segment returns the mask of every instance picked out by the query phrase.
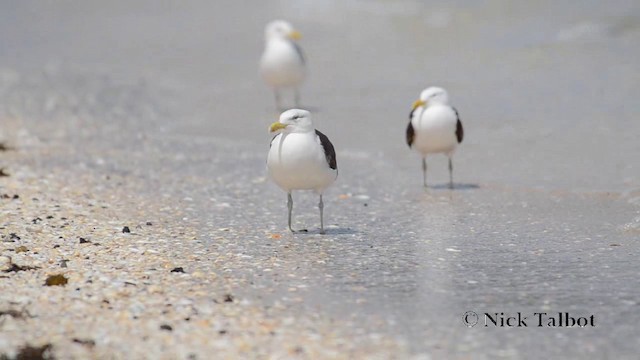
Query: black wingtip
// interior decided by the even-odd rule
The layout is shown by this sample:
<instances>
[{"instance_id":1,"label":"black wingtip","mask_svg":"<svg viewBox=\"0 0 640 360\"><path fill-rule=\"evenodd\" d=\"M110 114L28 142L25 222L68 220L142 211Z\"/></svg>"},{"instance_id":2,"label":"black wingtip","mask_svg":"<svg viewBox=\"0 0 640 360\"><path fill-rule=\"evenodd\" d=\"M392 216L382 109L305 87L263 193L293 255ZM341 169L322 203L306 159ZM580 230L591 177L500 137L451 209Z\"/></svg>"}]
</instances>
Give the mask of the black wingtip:
<instances>
[{"instance_id":1,"label":"black wingtip","mask_svg":"<svg viewBox=\"0 0 640 360\"><path fill-rule=\"evenodd\" d=\"M464 132L462 124L460 120L459 114L457 110L454 107L453 109L457 118L456 131L456 135L458 143L461 143L463 140L464 136Z\"/></svg>"},{"instance_id":2,"label":"black wingtip","mask_svg":"<svg viewBox=\"0 0 640 360\"><path fill-rule=\"evenodd\" d=\"M414 141L415 133L415 131L412 125L411 121L410 120L406 130L406 139L407 145L411 148Z\"/></svg>"},{"instance_id":3,"label":"black wingtip","mask_svg":"<svg viewBox=\"0 0 640 360\"><path fill-rule=\"evenodd\" d=\"M325 154L326 159L328 164L331 169L337 170L337 162L335 150L332 144L326 135L315 129L316 134L319 138Z\"/></svg>"}]
</instances>

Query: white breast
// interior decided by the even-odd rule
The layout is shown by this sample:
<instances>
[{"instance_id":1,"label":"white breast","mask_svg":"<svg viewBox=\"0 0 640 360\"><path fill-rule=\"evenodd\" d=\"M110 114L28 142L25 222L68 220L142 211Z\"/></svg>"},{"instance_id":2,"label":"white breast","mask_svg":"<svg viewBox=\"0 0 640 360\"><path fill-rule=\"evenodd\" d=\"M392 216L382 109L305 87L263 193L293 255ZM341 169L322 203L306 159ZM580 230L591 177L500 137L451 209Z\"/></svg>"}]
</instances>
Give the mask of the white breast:
<instances>
[{"instance_id":1,"label":"white breast","mask_svg":"<svg viewBox=\"0 0 640 360\"><path fill-rule=\"evenodd\" d=\"M304 80L305 74L304 61L296 49L293 43L284 39L272 39L268 41L260 63L260 71L266 83L274 87L280 87L297 86Z\"/></svg>"},{"instance_id":2,"label":"white breast","mask_svg":"<svg viewBox=\"0 0 640 360\"><path fill-rule=\"evenodd\" d=\"M267 165L269 175L279 187L288 192L292 190L314 190L320 193L334 182L337 176L337 170L331 169L328 164L322 147L314 131L309 133L285 133L277 135L273 141L268 154Z\"/></svg>"},{"instance_id":3,"label":"white breast","mask_svg":"<svg viewBox=\"0 0 640 360\"><path fill-rule=\"evenodd\" d=\"M433 105L423 109L417 109L411 121L415 132L414 143L414 148L425 155L428 153L448 153L453 151L457 145L456 130L457 120L457 116L455 112L450 106L442 105Z\"/></svg>"}]
</instances>

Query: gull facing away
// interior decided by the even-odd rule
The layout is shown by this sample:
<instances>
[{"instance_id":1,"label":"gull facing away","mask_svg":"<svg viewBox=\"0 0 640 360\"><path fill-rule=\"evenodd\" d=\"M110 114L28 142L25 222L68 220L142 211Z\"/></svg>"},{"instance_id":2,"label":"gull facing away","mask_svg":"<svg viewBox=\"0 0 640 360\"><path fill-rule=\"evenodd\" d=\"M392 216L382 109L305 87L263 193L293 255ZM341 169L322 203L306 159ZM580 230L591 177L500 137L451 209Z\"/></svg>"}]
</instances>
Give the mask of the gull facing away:
<instances>
[{"instance_id":1,"label":"gull facing away","mask_svg":"<svg viewBox=\"0 0 640 360\"><path fill-rule=\"evenodd\" d=\"M271 141L270 148L267 159L267 167L269 175L274 182L287 193L288 201L288 226L291 231L295 232L292 228L293 190L313 190L319 195L320 227L320 233L324 235L323 208L323 192L336 180L338 173L335 150L332 144L324 134L314 128L309 111L297 109L291 109L282 113L278 121L270 125L270 132L281 131Z\"/></svg>"},{"instance_id":2,"label":"gull facing away","mask_svg":"<svg viewBox=\"0 0 640 360\"><path fill-rule=\"evenodd\" d=\"M410 121L406 130L406 140L409 147L419 152L422 156L423 181L424 187L427 187L427 170L426 155L436 153L442 153L449 157L449 173L450 177L449 188L453 189L453 171L452 156L458 144L462 142L464 134L463 128L457 110L449 105L449 97L447 91L438 87L430 87L422 91L419 100L415 101L409 116Z\"/></svg>"},{"instance_id":3,"label":"gull facing away","mask_svg":"<svg viewBox=\"0 0 640 360\"><path fill-rule=\"evenodd\" d=\"M305 78L305 59L301 49L295 41L300 39L301 35L289 22L278 20L270 23L266 26L265 33L265 48L260 63L260 72L266 84L273 89L275 97L276 109L281 111L281 90L286 89L293 88L295 95L295 105L299 106L300 100L299 87Z\"/></svg>"}]
</instances>

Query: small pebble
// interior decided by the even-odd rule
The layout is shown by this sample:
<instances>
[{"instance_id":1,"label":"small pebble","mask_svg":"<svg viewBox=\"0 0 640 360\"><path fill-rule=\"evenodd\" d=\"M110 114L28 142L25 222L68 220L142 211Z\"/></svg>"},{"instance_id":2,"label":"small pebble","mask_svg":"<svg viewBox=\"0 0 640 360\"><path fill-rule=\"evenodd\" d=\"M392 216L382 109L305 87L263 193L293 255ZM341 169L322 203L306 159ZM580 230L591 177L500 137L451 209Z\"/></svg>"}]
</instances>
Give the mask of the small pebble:
<instances>
[{"instance_id":1,"label":"small pebble","mask_svg":"<svg viewBox=\"0 0 640 360\"><path fill-rule=\"evenodd\" d=\"M129 233L131 232L129 227L128 226L124 226L122 230L123 233Z\"/></svg>"},{"instance_id":2,"label":"small pebble","mask_svg":"<svg viewBox=\"0 0 640 360\"><path fill-rule=\"evenodd\" d=\"M10 257L8 256L2 255L4 256L0 256L0 271L7 272L8 270L12 268L12 262Z\"/></svg>"},{"instance_id":3,"label":"small pebble","mask_svg":"<svg viewBox=\"0 0 640 360\"><path fill-rule=\"evenodd\" d=\"M58 275L51 275L46 279L45 284L47 286L63 286L67 284L68 280L65 276L61 274L56 274Z\"/></svg>"}]
</instances>

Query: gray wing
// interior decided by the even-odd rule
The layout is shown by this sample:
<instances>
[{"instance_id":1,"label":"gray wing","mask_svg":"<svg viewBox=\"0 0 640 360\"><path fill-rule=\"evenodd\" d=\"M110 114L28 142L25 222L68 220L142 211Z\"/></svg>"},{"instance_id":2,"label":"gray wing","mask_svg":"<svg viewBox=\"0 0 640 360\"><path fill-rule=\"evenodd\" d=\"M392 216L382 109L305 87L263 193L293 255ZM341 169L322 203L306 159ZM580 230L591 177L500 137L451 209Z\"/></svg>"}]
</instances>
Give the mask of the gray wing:
<instances>
[{"instance_id":1,"label":"gray wing","mask_svg":"<svg viewBox=\"0 0 640 360\"><path fill-rule=\"evenodd\" d=\"M303 65L306 63L305 57L300 46L294 41L291 41L291 43L299 57Z\"/></svg>"},{"instance_id":2,"label":"gray wing","mask_svg":"<svg viewBox=\"0 0 640 360\"><path fill-rule=\"evenodd\" d=\"M335 150L332 144L326 135L315 129L315 132L319 139L324 151L326 160L328 164L331 169L337 170L337 162Z\"/></svg>"},{"instance_id":3,"label":"gray wing","mask_svg":"<svg viewBox=\"0 0 640 360\"><path fill-rule=\"evenodd\" d=\"M272 139L271 138L270 145L269 145L271 149L272 145L272 144L275 139L279 136L283 134L282 133L278 133L280 134L276 134ZM269 161L267 160L269 159L265 160L265 162Z\"/></svg>"},{"instance_id":4,"label":"gray wing","mask_svg":"<svg viewBox=\"0 0 640 360\"><path fill-rule=\"evenodd\" d=\"M272 144L276 137L281 136L279 135L283 135L280 133L278 134L277 134L271 139L270 144L270 149L272 145Z\"/></svg>"}]
</instances>

